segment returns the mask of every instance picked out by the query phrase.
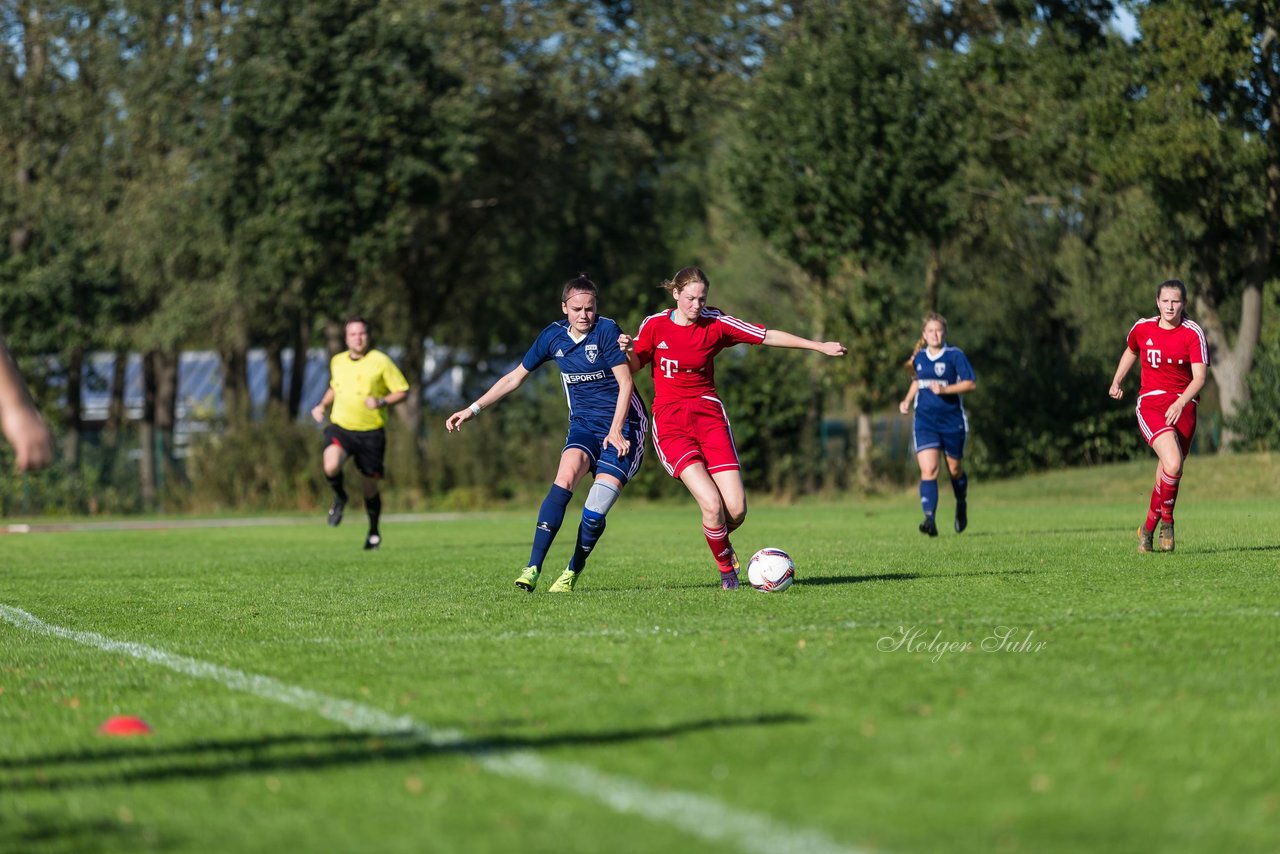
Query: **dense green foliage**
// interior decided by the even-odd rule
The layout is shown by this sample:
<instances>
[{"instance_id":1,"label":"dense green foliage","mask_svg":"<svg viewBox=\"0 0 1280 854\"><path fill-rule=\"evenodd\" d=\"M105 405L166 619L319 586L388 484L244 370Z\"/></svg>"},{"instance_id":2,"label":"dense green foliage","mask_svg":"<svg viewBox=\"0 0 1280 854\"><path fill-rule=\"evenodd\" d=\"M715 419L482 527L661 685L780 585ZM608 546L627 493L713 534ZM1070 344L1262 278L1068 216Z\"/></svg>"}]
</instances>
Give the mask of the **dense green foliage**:
<instances>
[{"instance_id":1,"label":"dense green foliage","mask_svg":"<svg viewBox=\"0 0 1280 854\"><path fill-rule=\"evenodd\" d=\"M679 508L643 507L625 496L577 589L568 596L514 589L533 525L528 512L386 522L384 549L363 554L359 526L327 529L320 520L218 530L90 531L6 536L5 590L0 597L0 848L15 851L619 851L912 851L1269 852L1277 850L1276 717L1280 712L1274 656L1279 459L1254 455L1190 463L1180 502L1177 552L1137 556L1132 539L1152 473L1147 461L974 487L970 531L931 539L916 534L914 498L755 508L734 539L744 550L783 545L798 561L798 583L781 595L720 591L691 500ZM111 715L138 715L154 729L147 737L110 739L95 731ZM573 543L563 530L550 559L563 561ZM1007 649L992 641L1001 626L1014 630ZM920 632L910 649L898 644L903 630Z\"/></svg>"},{"instance_id":2,"label":"dense green foliage","mask_svg":"<svg viewBox=\"0 0 1280 854\"><path fill-rule=\"evenodd\" d=\"M1153 284L1173 274L1186 280L1214 353L1205 415L1227 425L1223 441L1274 447L1274 435L1249 397L1273 386L1258 373L1274 358L1257 345L1270 304L1260 298L1280 258L1280 48L1272 3L1189 0L1137 4L1134 31L1117 33L1111 0L1042 0L1024 3L768 2L520 2L479 6L447 0L318 0L244 3L24 0L0 8L0 323L62 440L61 476L72 478L107 445L138 499L91 499L123 510L194 502L173 459L177 351L208 348L222 354L225 410L226 448L280 432L250 424L244 373L248 348L267 350L272 408L293 417L305 409L300 368L285 372L284 351L340 344L337 323L354 311L373 318L379 344L399 344L417 381L427 339L447 347L471 391L489 361L509 359L554 312L560 282L585 270L604 287L604 311L631 328L661 303L658 281L689 262L708 269L720 308L802 335L847 340L850 357L822 365L769 355L796 383L726 391L757 487L794 491L868 484L886 449L868 443L873 420L893 411L922 311L940 309L979 373L979 389L969 397L974 465L989 475L1126 458L1144 452L1127 413L1104 394L1129 322L1150 312ZM468 444L441 458L429 413L415 396L401 421L400 484L410 504L459 489L502 495L543 479L530 464L519 487L459 481L493 468ZM86 354L97 349L145 355L147 400L135 432L118 406L106 425L85 424L78 388ZM810 453L832 420L863 441L832 459ZM307 506L308 489L290 473L274 472L281 505ZM491 423L509 444L532 448L512 405L513 416Z\"/></svg>"}]
</instances>

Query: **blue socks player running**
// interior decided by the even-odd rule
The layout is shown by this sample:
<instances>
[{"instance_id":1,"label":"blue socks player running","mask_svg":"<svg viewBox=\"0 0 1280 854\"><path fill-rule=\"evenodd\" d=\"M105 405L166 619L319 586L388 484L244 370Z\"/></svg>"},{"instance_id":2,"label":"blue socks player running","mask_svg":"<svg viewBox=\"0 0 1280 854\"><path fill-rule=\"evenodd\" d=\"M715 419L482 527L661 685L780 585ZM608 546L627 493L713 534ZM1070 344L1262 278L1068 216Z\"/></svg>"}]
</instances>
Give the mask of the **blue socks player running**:
<instances>
[{"instance_id":1,"label":"blue socks player running","mask_svg":"<svg viewBox=\"0 0 1280 854\"><path fill-rule=\"evenodd\" d=\"M574 572L581 572L592 550L604 532L606 525L606 515L619 497L620 487L616 488L610 483L597 480L588 493L583 512L574 554L567 568Z\"/></svg>"},{"instance_id":2,"label":"blue socks player running","mask_svg":"<svg viewBox=\"0 0 1280 854\"><path fill-rule=\"evenodd\" d=\"M938 535L935 518L938 504L939 493L937 480L922 480L919 485L920 498L924 519L919 528L921 532L933 536ZM956 513L954 527L957 533L963 532L967 526L967 491L968 481L966 473L950 481L956 501Z\"/></svg>"},{"instance_id":3,"label":"blue socks player running","mask_svg":"<svg viewBox=\"0 0 1280 854\"><path fill-rule=\"evenodd\" d=\"M575 572L580 572L585 567L585 563L596 543L604 532L606 525L606 517L602 514L584 508L574 553L567 568Z\"/></svg>"},{"instance_id":4,"label":"blue socks player running","mask_svg":"<svg viewBox=\"0 0 1280 854\"><path fill-rule=\"evenodd\" d=\"M530 557L528 565L536 567L540 570L548 552L563 521L567 506L572 496L573 492L553 483L540 508Z\"/></svg>"},{"instance_id":5,"label":"blue socks player running","mask_svg":"<svg viewBox=\"0 0 1280 854\"><path fill-rule=\"evenodd\" d=\"M924 518L919 527L920 532L931 537L936 537L938 533L935 518L938 499L938 488L936 480L925 480L921 479L919 487L921 504L924 514Z\"/></svg>"},{"instance_id":6,"label":"blue socks player running","mask_svg":"<svg viewBox=\"0 0 1280 854\"><path fill-rule=\"evenodd\" d=\"M591 552L606 528L606 515L619 496L619 489L608 483L596 481L587 495L573 555L567 568L576 573L582 571ZM540 571L557 533L563 522L567 507L573 495L572 491L553 483L540 508L529 564Z\"/></svg>"}]
</instances>

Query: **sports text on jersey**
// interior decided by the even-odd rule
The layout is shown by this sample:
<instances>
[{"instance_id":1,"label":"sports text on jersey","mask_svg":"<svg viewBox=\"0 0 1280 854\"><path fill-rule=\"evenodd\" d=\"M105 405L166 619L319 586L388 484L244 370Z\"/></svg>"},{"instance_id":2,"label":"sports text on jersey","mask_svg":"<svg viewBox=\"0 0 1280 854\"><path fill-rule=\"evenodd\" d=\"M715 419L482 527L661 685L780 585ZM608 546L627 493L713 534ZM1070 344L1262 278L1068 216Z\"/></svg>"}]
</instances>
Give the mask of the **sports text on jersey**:
<instances>
[{"instance_id":1,"label":"sports text on jersey","mask_svg":"<svg viewBox=\"0 0 1280 854\"><path fill-rule=\"evenodd\" d=\"M609 376L604 370L588 373L570 373L562 374L564 382L568 384L575 384L602 380Z\"/></svg>"}]
</instances>

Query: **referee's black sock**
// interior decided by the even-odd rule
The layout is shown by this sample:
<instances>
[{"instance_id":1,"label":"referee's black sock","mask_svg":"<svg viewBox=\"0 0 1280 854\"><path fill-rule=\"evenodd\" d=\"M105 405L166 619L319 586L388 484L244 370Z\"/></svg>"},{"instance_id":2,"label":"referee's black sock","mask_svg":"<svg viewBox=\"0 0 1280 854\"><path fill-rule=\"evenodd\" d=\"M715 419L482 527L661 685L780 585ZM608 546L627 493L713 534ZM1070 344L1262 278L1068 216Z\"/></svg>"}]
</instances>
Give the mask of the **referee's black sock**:
<instances>
[{"instance_id":1,"label":"referee's black sock","mask_svg":"<svg viewBox=\"0 0 1280 854\"><path fill-rule=\"evenodd\" d=\"M344 477L341 470L335 475L326 477L328 481L338 499L345 503L348 497L344 487Z\"/></svg>"},{"instance_id":2,"label":"referee's black sock","mask_svg":"<svg viewBox=\"0 0 1280 854\"><path fill-rule=\"evenodd\" d=\"M367 498L365 502L370 522L369 529L369 535L379 535L379 521L381 510L381 498L379 493Z\"/></svg>"}]
</instances>

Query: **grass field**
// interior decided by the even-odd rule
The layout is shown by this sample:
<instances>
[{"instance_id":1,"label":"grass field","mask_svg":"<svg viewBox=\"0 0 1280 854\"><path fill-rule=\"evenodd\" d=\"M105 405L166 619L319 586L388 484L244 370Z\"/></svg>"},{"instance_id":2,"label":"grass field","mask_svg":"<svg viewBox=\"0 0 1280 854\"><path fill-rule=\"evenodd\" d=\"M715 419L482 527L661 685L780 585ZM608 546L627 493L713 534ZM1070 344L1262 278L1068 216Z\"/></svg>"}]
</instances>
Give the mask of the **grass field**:
<instances>
[{"instance_id":1,"label":"grass field","mask_svg":"<svg viewBox=\"0 0 1280 854\"><path fill-rule=\"evenodd\" d=\"M735 540L740 552L780 545L796 558L800 581L782 595L719 591L692 501L664 508L621 504L577 592L520 594L511 584L527 555L532 511L469 516L457 521L386 525L384 550L365 555L358 510L336 531L315 520L267 528L55 533L0 538L0 850L25 851L990 851L1274 851L1280 849L1280 512L1280 460L1258 456L1190 461L1180 501L1177 552L1137 556L1133 537L1155 464L1142 463L986 485L975 479L969 532L950 533L950 491L943 486L942 537L919 536L913 497L756 507ZM135 739L98 736L97 726L114 714L140 715L155 731ZM573 545L570 520L551 555L552 579Z\"/></svg>"}]
</instances>

